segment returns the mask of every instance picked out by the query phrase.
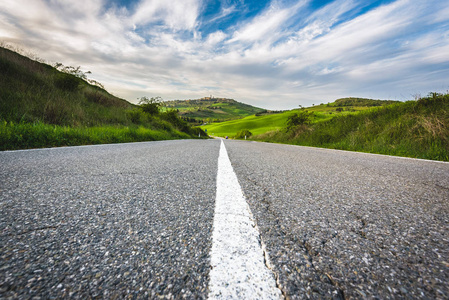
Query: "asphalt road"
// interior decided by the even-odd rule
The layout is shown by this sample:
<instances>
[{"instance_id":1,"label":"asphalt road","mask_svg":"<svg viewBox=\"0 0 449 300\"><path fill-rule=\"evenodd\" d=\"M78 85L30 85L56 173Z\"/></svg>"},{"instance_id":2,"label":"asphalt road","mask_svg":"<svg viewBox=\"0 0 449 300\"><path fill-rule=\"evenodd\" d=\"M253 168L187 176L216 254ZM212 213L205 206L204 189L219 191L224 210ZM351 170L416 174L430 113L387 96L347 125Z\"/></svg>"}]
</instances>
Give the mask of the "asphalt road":
<instances>
[{"instance_id":1,"label":"asphalt road","mask_svg":"<svg viewBox=\"0 0 449 300\"><path fill-rule=\"evenodd\" d=\"M449 299L449 164L341 151L249 142L229 141L226 145L230 159L259 227L278 277L278 283L286 295L293 299L311 298L316 299Z\"/></svg>"},{"instance_id":2,"label":"asphalt road","mask_svg":"<svg viewBox=\"0 0 449 300\"><path fill-rule=\"evenodd\" d=\"M219 140L187 140L128 144L62 148L25 151L0 152L0 298L76 298L80 299L93 298L207 298L209 278L212 229L216 191L217 165L220 144ZM360 299L364 298L395 299L449 299L449 164L366 154L291 146L227 140L225 144L233 167L257 224L279 286L285 297L295 299Z\"/></svg>"},{"instance_id":3,"label":"asphalt road","mask_svg":"<svg viewBox=\"0 0 449 300\"><path fill-rule=\"evenodd\" d=\"M215 186L219 145L218 141L208 140L193 141L178 141L63 148L31 151L0 152L1 245L0 280L0 298L18 298L27 299L35 295L43 299L74 298L82 299L95 298L157 298L162 295L171 298L205 298L207 294L209 263L215 196Z\"/></svg>"}]
</instances>

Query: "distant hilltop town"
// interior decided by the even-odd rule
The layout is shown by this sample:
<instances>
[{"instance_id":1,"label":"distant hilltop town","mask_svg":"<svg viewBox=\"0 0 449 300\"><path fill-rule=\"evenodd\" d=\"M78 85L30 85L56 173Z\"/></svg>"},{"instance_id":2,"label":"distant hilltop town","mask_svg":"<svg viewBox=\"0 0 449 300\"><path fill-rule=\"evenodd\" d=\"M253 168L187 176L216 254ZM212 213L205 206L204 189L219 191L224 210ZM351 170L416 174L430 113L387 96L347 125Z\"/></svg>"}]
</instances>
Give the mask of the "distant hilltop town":
<instances>
[{"instance_id":1,"label":"distant hilltop town","mask_svg":"<svg viewBox=\"0 0 449 300\"><path fill-rule=\"evenodd\" d=\"M174 109L182 119L192 124L201 124L241 118L263 112L267 110L236 101L234 99L222 98L211 95L208 97L204 97L199 99L179 100L174 100L164 101L164 106L168 109Z\"/></svg>"},{"instance_id":2,"label":"distant hilltop town","mask_svg":"<svg viewBox=\"0 0 449 300\"><path fill-rule=\"evenodd\" d=\"M205 97L198 99L201 100L212 100L221 101L232 100L234 99L222 98L218 98L211 95L209 97Z\"/></svg>"},{"instance_id":3,"label":"distant hilltop town","mask_svg":"<svg viewBox=\"0 0 449 300\"><path fill-rule=\"evenodd\" d=\"M165 106L170 107L186 106L184 107L192 106L208 106L219 103L233 103L237 102L234 99L222 98L215 97L211 95L211 96L198 99L178 100L171 100L165 101Z\"/></svg>"}]
</instances>

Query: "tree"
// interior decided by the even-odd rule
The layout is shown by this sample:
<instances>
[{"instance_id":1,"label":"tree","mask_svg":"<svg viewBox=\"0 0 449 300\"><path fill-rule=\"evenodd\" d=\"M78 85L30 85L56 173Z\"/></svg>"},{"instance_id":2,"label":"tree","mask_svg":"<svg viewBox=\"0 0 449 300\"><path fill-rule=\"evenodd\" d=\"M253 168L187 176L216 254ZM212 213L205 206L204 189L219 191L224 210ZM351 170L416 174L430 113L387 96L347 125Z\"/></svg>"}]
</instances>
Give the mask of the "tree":
<instances>
[{"instance_id":1,"label":"tree","mask_svg":"<svg viewBox=\"0 0 449 300\"><path fill-rule=\"evenodd\" d=\"M140 98L139 104L142 111L150 115L155 115L159 114L159 109L162 105L162 98L160 97L155 97L149 98L144 96Z\"/></svg>"},{"instance_id":2,"label":"tree","mask_svg":"<svg viewBox=\"0 0 449 300\"><path fill-rule=\"evenodd\" d=\"M61 63L55 63L54 66L59 71L64 73L73 75L89 83L90 84L101 88L104 89L104 85L99 82L95 80L91 79L90 79L86 76L93 73L90 71L84 72L82 71L80 65L76 68L71 66L65 66Z\"/></svg>"},{"instance_id":3,"label":"tree","mask_svg":"<svg viewBox=\"0 0 449 300\"><path fill-rule=\"evenodd\" d=\"M287 118L287 131L288 131L293 128L300 125L306 125L311 123L311 120L314 115L314 113L306 110L302 110L298 112L291 115Z\"/></svg>"}]
</instances>

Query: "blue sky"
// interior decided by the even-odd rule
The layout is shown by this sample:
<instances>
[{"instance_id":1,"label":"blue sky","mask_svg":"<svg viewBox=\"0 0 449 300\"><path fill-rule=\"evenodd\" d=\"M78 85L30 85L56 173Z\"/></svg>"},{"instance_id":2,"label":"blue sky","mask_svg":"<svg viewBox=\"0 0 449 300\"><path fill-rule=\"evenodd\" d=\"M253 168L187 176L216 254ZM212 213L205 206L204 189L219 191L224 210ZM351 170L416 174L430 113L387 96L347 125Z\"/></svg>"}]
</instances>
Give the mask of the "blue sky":
<instances>
[{"instance_id":1,"label":"blue sky","mask_svg":"<svg viewBox=\"0 0 449 300\"><path fill-rule=\"evenodd\" d=\"M166 100L199 98L210 95L226 97L268 109L284 109L330 102L341 97L364 97L368 98L406 100L435 91L446 92L449 88L449 0L390 0L378 1L356 0L271 0L170 0L0 0L0 42L18 46L51 63L58 62L91 71L90 77L103 83L109 91L132 102L143 96L160 96Z\"/></svg>"}]
</instances>

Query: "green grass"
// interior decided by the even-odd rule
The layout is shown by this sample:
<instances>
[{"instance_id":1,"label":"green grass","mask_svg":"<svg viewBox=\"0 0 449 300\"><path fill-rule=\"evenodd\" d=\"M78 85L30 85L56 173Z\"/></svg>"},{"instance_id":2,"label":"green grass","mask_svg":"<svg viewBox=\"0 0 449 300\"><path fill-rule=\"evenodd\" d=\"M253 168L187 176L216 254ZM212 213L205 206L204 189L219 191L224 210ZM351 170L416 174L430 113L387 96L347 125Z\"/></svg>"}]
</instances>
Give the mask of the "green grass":
<instances>
[{"instance_id":1,"label":"green grass","mask_svg":"<svg viewBox=\"0 0 449 300\"><path fill-rule=\"evenodd\" d=\"M137 106L112 95L99 86L93 85L74 75L61 72L49 65L32 60L10 50L0 47L0 138L1 150L106 143L113 143L180 138L197 138L200 133L204 138L205 134L198 128L193 128L186 122L177 117L176 112L166 111L152 115L146 114Z\"/></svg>"},{"instance_id":2,"label":"green grass","mask_svg":"<svg viewBox=\"0 0 449 300\"><path fill-rule=\"evenodd\" d=\"M376 100L362 99L358 102L353 98L348 98L332 103L306 108L309 112L314 112L314 116L310 125L300 125L287 132L287 118L295 112L295 110L276 114L263 114L259 116L250 116L242 119L205 125L202 129L207 129L208 134L221 137L227 136L234 138L238 132L247 129L253 134L252 140L347 150L438 160L449 161L449 95L440 95L432 93L427 97L417 101L399 102L380 102ZM372 106L359 106L367 103ZM388 105L378 106L383 103ZM336 112L340 108L342 112ZM345 106L349 104L354 106Z\"/></svg>"},{"instance_id":3,"label":"green grass","mask_svg":"<svg viewBox=\"0 0 449 300\"><path fill-rule=\"evenodd\" d=\"M285 125L288 116L292 112L286 112L286 113L263 115L264 116L255 116L255 115L236 120L226 121L228 122L216 123L208 124L201 127L203 130L207 130L208 133L215 136L222 137L228 136L233 137L240 131L246 129L250 130L253 135L261 134L270 131L283 128Z\"/></svg>"},{"instance_id":4,"label":"green grass","mask_svg":"<svg viewBox=\"0 0 449 300\"><path fill-rule=\"evenodd\" d=\"M169 131L154 130L139 126L121 127L115 126L87 127L74 127L54 125L39 123L16 123L4 121L0 123L0 150L8 150L67 146L118 143L148 141L192 138L191 135L177 130Z\"/></svg>"},{"instance_id":5,"label":"green grass","mask_svg":"<svg viewBox=\"0 0 449 300\"><path fill-rule=\"evenodd\" d=\"M7 49L0 48L0 119L15 122L42 122L51 124L76 126L81 125L93 126L107 124L131 124L126 114L127 110L133 109L137 106L110 94L102 88L91 85L76 76L60 72L51 66L34 61Z\"/></svg>"},{"instance_id":6,"label":"green grass","mask_svg":"<svg viewBox=\"0 0 449 300\"><path fill-rule=\"evenodd\" d=\"M438 95L414 101L410 101L377 108L373 108L360 112L344 115L340 115L334 118L320 122L316 122L308 126L304 125L287 132L284 128L262 134L252 138L261 141L294 144L299 145L375 153L419 158L449 161L449 95Z\"/></svg>"},{"instance_id":7,"label":"green grass","mask_svg":"<svg viewBox=\"0 0 449 300\"><path fill-rule=\"evenodd\" d=\"M253 135L259 135L270 131L279 130L286 127L287 118L300 109L296 109L294 110L286 111L279 113L266 113L258 115L253 115L240 119L217 123L208 124L200 127L204 130L207 130L208 133L215 136L222 137L228 136L233 137L240 131L246 129L250 130ZM309 111L314 112L314 117L312 121L315 123L326 121L338 116L341 116L358 113L357 112L369 109L371 107L348 107L341 112L337 112L335 107L324 105L317 106L306 108Z\"/></svg>"}]
</instances>

